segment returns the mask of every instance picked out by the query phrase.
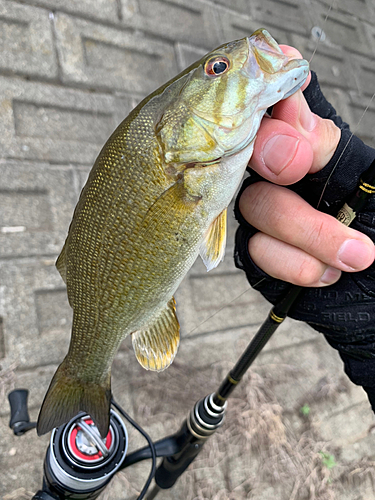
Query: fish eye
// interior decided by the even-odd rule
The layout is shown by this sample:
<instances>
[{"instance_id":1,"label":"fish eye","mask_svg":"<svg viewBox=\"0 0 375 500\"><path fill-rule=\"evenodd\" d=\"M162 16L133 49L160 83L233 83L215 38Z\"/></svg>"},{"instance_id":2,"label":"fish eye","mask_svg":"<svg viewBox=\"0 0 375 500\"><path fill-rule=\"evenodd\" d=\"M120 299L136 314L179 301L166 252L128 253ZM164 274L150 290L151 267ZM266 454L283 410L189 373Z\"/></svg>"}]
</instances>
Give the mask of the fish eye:
<instances>
[{"instance_id":1,"label":"fish eye","mask_svg":"<svg viewBox=\"0 0 375 500\"><path fill-rule=\"evenodd\" d=\"M220 56L221 57L216 57L209 60L207 62L205 66L205 71L207 75L212 76L218 76L224 73L228 70L230 65L229 61L226 57Z\"/></svg>"}]
</instances>

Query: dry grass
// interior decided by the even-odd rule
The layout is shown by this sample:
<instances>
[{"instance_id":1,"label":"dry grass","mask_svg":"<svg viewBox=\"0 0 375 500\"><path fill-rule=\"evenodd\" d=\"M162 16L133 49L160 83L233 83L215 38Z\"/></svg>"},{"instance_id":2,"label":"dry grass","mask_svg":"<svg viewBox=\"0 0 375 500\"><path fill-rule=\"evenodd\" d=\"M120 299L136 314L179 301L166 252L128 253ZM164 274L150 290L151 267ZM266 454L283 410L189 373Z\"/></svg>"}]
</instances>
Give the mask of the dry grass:
<instances>
[{"instance_id":1,"label":"dry grass","mask_svg":"<svg viewBox=\"0 0 375 500\"><path fill-rule=\"evenodd\" d=\"M331 444L321 439L319 431L308 416L303 416L299 411L301 405L336 401L340 393L348 391L348 385L345 379L332 380L324 377L298 401L293 415L285 410L277 399L274 387L280 380L279 373L277 382L254 371L249 371L231 399L223 427L209 439L203 450L180 479L168 498L192 500L340 500L342 491L355 491L365 484L370 484L375 490L375 462L365 459L358 463L336 465L334 458L340 456L340 449L333 449ZM218 383L232 366L221 363L198 373L189 367L176 363L175 369L164 372L158 381L165 389L155 398L154 385L151 381L139 387L143 390L135 391L137 412L133 415L142 425L151 418L158 420L160 415L166 415L172 432L178 429L186 415L197 399L215 389ZM149 463L145 465L136 481L126 472L117 475L102 495L101 500L119 498L136 499L139 493L139 486L147 477ZM14 366L1 373L0 388L5 395L12 387L14 378ZM21 487L5 496L3 500L27 500L33 495ZM293 371L285 368L283 377L294 376Z\"/></svg>"},{"instance_id":2,"label":"dry grass","mask_svg":"<svg viewBox=\"0 0 375 500\"><path fill-rule=\"evenodd\" d=\"M301 434L295 432L284 414L283 408L277 401L270 384L254 372L250 372L233 406L233 415L227 428L224 432L236 435L238 440L246 454L254 454L259 462L256 480L259 486L263 483L278 485L283 484L283 498L290 500L331 500L335 498L331 485L331 472L324 464L322 460L322 453L326 452L327 443L321 441L311 428Z\"/></svg>"},{"instance_id":3,"label":"dry grass","mask_svg":"<svg viewBox=\"0 0 375 500\"><path fill-rule=\"evenodd\" d=\"M304 395L304 399L301 403L301 405L307 403L326 401L332 402L336 402L340 394L349 392L350 383L347 377L343 376L339 377L338 379L334 379L328 376L324 376Z\"/></svg>"},{"instance_id":4,"label":"dry grass","mask_svg":"<svg viewBox=\"0 0 375 500\"><path fill-rule=\"evenodd\" d=\"M299 426L303 431L295 431L273 391L273 382L251 370L245 377L236 394L231 400L224 425L207 443L201 453L179 480L177 488L183 493L183 497L190 500L241 500L258 498L263 485L273 488L277 500L337 500L336 478L333 469L327 466L323 458L333 452L308 424ZM179 372L184 374L176 379L171 372L163 374L165 390L154 406L150 408L150 402L154 387L150 385L143 388L137 400L137 418L146 418L160 411L172 414L172 407L178 402L183 416L190 409L199 396L207 393L207 387L216 387L214 380L219 381L230 367L221 365L199 374L180 364ZM323 380L305 396L310 400L334 399L339 391L346 390L343 383L338 384L328 380ZM174 418L174 429L178 429L183 417L179 415Z\"/></svg>"},{"instance_id":5,"label":"dry grass","mask_svg":"<svg viewBox=\"0 0 375 500\"><path fill-rule=\"evenodd\" d=\"M359 462L355 464L349 464L345 467L340 476L340 480L342 481L343 485L356 488L360 485L368 481L370 482L373 489L375 490L375 461L363 459Z\"/></svg>"},{"instance_id":6,"label":"dry grass","mask_svg":"<svg viewBox=\"0 0 375 500\"><path fill-rule=\"evenodd\" d=\"M317 402L335 402L340 393L348 391L348 385L345 379L332 380L324 377L298 401L293 416L282 407L274 390L277 381L250 370L231 399L223 427L209 439L203 450L180 479L168 498L192 500L340 500L342 491L350 489L354 491L363 484L371 484L375 489L375 462L366 459L358 463L336 465L333 457L340 457L340 449L333 449L331 444L322 440L316 427L308 416L304 416L299 412L300 404L312 405ZM158 382L165 388L155 399L154 385L151 381L139 387L143 390L135 391L137 411L134 416L142 424L151 418L158 419L160 415L166 415L172 432L178 429L187 413L198 398L215 389L218 383L231 367L222 363L198 373L189 367L176 363L175 370L169 370L162 374ZM140 491L126 471L117 475L102 495L101 500L117 498L136 499ZM14 374L13 367L1 373L0 388L4 394L12 388ZM6 496L4 500L27 500L33 495L21 487ZM145 464L136 483L141 485L146 478L149 464ZM294 376L293 371L285 368L283 377Z\"/></svg>"},{"instance_id":7,"label":"dry grass","mask_svg":"<svg viewBox=\"0 0 375 500\"><path fill-rule=\"evenodd\" d=\"M361 498L355 493L359 487L370 482L375 487L375 464L368 459L358 463L345 463L340 460L341 449L322 439L315 418L299 412L303 404L316 409L336 402L342 393L349 391L349 385L345 378L334 378L323 377L297 400L294 410L285 410L277 398L277 386L280 382L293 384L300 374L295 368L288 366L278 366L277 379L271 377L268 369L264 376L254 371L249 371L229 402L226 419L222 428L207 441L202 451L179 480L173 490L164 497L182 500L340 500L345 492L345 498ZM171 368L158 376L158 385L164 389L155 396L155 386L153 378L139 380L139 386L133 387L136 420L147 428L150 422L159 422L160 437L166 434L166 427L172 432L177 431L186 415L198 399L214 390L230 368L230 364L219 363L199 372L182 364L177 360ZM133 500L139 495L132 484L130 472L125 472L117 486ZM102 500L124 497L115 495L116 482L104 493ZM138 476L139 484L147 478L148 463L141 473L143 480ZM347 496L349 490L355 495ZM163 499L163 492L158 495Z\"/></svg>"}]
</instances>

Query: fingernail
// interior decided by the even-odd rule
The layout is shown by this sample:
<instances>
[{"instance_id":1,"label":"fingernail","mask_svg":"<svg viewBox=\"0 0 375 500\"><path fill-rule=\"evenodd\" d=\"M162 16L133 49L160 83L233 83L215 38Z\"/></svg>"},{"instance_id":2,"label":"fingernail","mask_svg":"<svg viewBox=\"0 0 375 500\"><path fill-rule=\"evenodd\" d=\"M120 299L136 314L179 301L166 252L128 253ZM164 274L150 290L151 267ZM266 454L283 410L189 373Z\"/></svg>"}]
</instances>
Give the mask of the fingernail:
<instances>
[{"instance_id":1,"label":"fingernail","mask_svg":"<svg viewBox=\"0 0 375 500\"><path fill-rule=\"evenodd\" d=\"M363 267L363 264L369 260L371 250L369 246L365 243L361 241L354 239L347 239L341 246L338 252L338 260L342 262L344 265L348 266L351 270L355 270Z\"/></svg>"},{"instance_id":2,"label":"fingernail","mask_svg":"<svg viewBox=\"0 0 375 500\"><path fill-rule=\"evenodd\" d=\"M335 268L331 267L327 267L326 271L324 273L320 278L320 282L325 285L329 285L334 283L339 279L341 275L341 271Z\"/></svg>"},{"instance_id":3,"label":"fingernail","mask_svg":"<svg viewBox=\"0 0 375 500\"><path fill-rule=\"evenodd\" d=\"M306 131L311 132L315 127L317 122L315 114L311 112L311 111L302 93L301 92L300 101L300 108L299 119L302 126Z\"/></svg>"},{"instance_id":4,"label":"fingernail","mask_svg":"<svg viewBox=\"0 0 375 500\"><path fill-rule=\"evenodd\" d=\"M275 135L267 142L263 150L263 159L268 169L273 173L277 175L290 163L295 156L299 141L299 139L291 136L281 135Z\"/></svg>"}]
</instances>

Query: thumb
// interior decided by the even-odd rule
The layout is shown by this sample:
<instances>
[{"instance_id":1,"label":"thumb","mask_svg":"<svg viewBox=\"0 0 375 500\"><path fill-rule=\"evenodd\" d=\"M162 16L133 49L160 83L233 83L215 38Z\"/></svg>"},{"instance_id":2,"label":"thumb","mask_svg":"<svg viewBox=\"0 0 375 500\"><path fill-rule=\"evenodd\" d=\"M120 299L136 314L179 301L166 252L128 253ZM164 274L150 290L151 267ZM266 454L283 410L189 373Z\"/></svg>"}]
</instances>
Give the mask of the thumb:
<instances>
[{"instance_id":1,"label":"thumb","mask_svg":"<svg viewBox=\"0 0 375 500\"><path fill-rule=\"evenodd\" d=\"M313 158L309 173L314 173L322 169L329 161L332 157L338 145L341 135L341 131L331 120L322 118L311 111L305 98L300 90L288 98L274 106L272 117L287 123L297 130L310 143L313 153Z\"/></svg>"}]
</instances>

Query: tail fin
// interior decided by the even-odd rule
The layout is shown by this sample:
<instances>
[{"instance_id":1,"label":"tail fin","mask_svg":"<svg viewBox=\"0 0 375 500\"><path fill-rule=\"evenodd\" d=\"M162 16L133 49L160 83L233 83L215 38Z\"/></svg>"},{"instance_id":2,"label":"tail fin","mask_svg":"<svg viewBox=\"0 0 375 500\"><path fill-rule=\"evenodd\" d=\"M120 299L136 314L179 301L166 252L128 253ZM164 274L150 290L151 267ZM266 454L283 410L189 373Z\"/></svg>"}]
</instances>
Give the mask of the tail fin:
<instances>
[{"instance_id":1,"label":"tail fin","mask_svg":"<svg viewBox=\"0 0 375 500\"><path fill-rule=\"evenodd\" d=\"M107 435L109 427L110 405L111 397L110 372L105 383L101 384L84 382L72 375L70 370L68 371L66 367L66 360L64 360L55 373L43 402L39 415L37 425L37 431L38 435L42 435L59 426L67 422L81 411L84 411L90 415L94 421L103 439Z\"/></svg>"}]
</instances>

